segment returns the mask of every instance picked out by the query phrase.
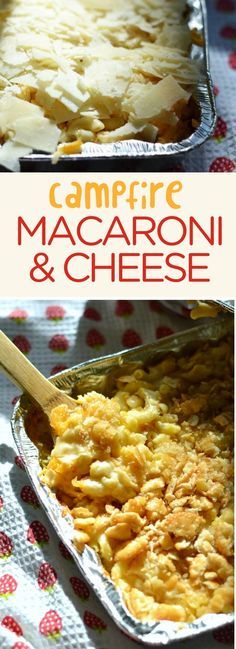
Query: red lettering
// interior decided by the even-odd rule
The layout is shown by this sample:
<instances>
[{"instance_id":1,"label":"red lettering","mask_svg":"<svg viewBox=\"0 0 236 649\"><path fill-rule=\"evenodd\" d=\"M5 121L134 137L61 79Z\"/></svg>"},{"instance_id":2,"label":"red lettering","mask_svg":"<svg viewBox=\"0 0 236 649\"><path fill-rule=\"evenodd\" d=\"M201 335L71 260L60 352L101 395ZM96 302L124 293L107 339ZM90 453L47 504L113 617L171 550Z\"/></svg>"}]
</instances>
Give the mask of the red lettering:
<instances>
[{"instance_id":1,"label":"red lettering","mask_svg":"<svg viewBox=\"0 0 236 649\"><path fill-rule=\"evenodd\" d=\"M76 259L81 258L88 260L90 259L88 255L83 253L72 253L66 260L64 266L64 271L67 278L71 281L79 283L89 280L89 275L83 276L85 277L79 278L74 276L69 269L69 266L72 260Z\"/></svg>"},{"instance_id":2,"label":"red lettering","mask_svg":"<svg viewBox=\"0 0 236 649\"><path fill-rule=\"evenodd\" d=\"M130 246L130 242L126 232L119 217L115 216L113 220L104 239L103 244L105 246L108 240L112 238L120 238L124 239L128 246L129 244ZM114 229L117 224L121 233L113 233L113 229Z\"/></svg>"},{"instance_id":3,"label":"red lettering","mask_svg":"<svg viewBox=\"0 0 236 649\"><path fill-rule=\"evenodd\" d=\"M102 223L102 219L98 217L94 216L90 216L83 218L79 223L77 227L77 234L80 241L82 243L86 245L90 245L93 246L98 245L102 242L102 238L99 239L95 241L87 241L82 235L81 231L83 224L89 221L96 221L100 223Z\"/></svg>"},{"instance_id":4,"label":"red lettering","mask_svg":"<svg viewBox=\"0 0 236 649\"><path fill-rule=\"evenodd\" d=\"M96 280L96 271L99 270L110 270L111 272L111 282L115 282L115 253L111 253L111 263L108 265L97 265L96 262L96 257L95 253L92 253L91 258L91 281L94 283Z\"/></svg>"},{"instance_id":5,"label":"red lettering","mask_svg":"<svg viewBox=\"0 0 236 649\"><path fill-rule=\"evenodd\" d=\"M150 217L140 217L138 216L133 218L133 245L137 245L137 239L138 235L144 235L152 245L155 245L155 240L150 235L150 233L154 231L156 226L156 223L154 219ZM147 229L138 229L138 223L143 222L151 224L149 228Z\"/></svg>"},{"instance_id":6,"label":"red lettering","mask_svg":"<svg viewBox=\"0 0 236 649\"><path fill-rule=\"evenodd\" d=\"M180 218L176 216L168 216L161 220L157 227L157 231L158 237L161 242L166 245L171 245L175 246L178 245L183 242L186 236L187 232L187 227L184 221ZM181 225L182 233L179 239L178 240L170 241L166 239L163 235L162 230L164 225L169 222L178 223Z\"/></svg>"},{"instance_id":7,"label":"red lettering","mask_svg":"<svg viewBox=\"0 0 236 649\"><path fill-rule=\"evenodd\" d=\"M166 256L166 264L168 267L178 271L181 273L180 277L174 278L167 275L165 277L168 281L173 282L179 282L183 281L186 277L186 271L180 266L173 263L172 262L172 258L179 257L177 258L185 259L184 255L180 253L172 253Z\"/></svg>"},{"instance_id":8,"label":"red lettering","mask_svg":"<svg viewBox=\"0 0 236 649\"><path fill-rule=\"evenodd\" d=\"M223 240L223 220L221 216L220 216L218 220L218 245L220 245L221 247Z\"/></svg>"},{"instance_id":9,"label":"red lettering","mask_svg":"<svg viewBox=\"0 0 236 649\"><path fill-rule=\"evenodd\" d=\"M214 216L210 217L210 234L207 233L194 217L190 216L189 221L189 241L191 246L194 245L194 232L196 228L203 236L208 242L209 244L213 246L215 242L215 236L214 238L215 229Z\"/></svg>"},{"instance_id":10,"label":"red lettering","mask_svg":"<svg viewBox=\"0 0 236 649\"><path fill-rule=\"evenodd\" d=\"M209 253L190 253L189 258L189 281L192 282L208 282L211 280L208 278L193 277L193 271L197 269L198 270L208 270L208 266L204 265L194 265L193 260L194 262L194 258L203 257L210 257Z\"/></svg>"},{"instance_id":11,"label":"red lettering","mask_svg":"<svg viewBox=\"0 0 236 649\"><path fill-rule=\"evenodd\" d=\"M144 282L162 282L165 280L162 278L156 278L156 279L148 277L147 271L150 270L158 270L162 269L162 265L149 265L147 262L148 259L152 257L155 258L163 258L163 253L144 253L143 258L143 271L142 278Z\"/></svg>"},{"instance_id":12,"label":"red lettering","mask_svg":"<svg viewBox=\"0 0 236 649\"><path fill-rule=\"evenodd\" d=\"M48 245L51 245L55 238L63 238L70 239L71 244L76 246L76 242L73 236L65 219L62 215L58 220L50 237L48 241ZM64 229L64 233L62 229L62 232L57 232L62 225Z\"/></svg>"},{"instance_id":13,"label":"red lettering","mask_svg":"<svg viewBox=\"0 0 236 649\"><path fill-rule=\"evenodd\" d=\"M140 253L120 253L119 256L119 281L122 282L138 282L142 281L138 278L130 278L124 277L124 271L127 270L136 270L138 269L138 265L136 265L124 264L124 259L128 257L132 257L132 258L136 257L140 257Z\"/></svg>"},{"instance_id":14,"label":"red lettering","mask_svg":"<svg viewBox=\"0 0 236 649\"><path fill-rule=\"evenodd\" d=\"M18 245L21 246L22 244L22 228L24 228L31 238L34 236L37 231L41 228L41 239L40 243L43 245L46 245L46 221L45 216L41 217L41 218L33 229L31 231L27 224L21 216L19 216L18 219Z\"/></svg>"}]
</instances>

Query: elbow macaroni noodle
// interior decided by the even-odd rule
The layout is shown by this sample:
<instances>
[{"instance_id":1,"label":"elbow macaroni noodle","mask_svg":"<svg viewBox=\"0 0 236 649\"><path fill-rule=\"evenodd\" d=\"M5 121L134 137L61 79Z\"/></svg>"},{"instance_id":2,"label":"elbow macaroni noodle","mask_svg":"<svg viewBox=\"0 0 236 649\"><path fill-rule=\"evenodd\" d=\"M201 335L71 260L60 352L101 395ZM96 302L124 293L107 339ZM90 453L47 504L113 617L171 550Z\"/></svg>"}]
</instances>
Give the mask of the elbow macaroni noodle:
<instances>
[{"instance_id":1,"label":"elbow macaroni noodle","mask_svg":"<svg viewBox=\"0 0 236 649\"><path fill-rule=\"evenodd\" d=\"M190 622L206 613L230 612L233 607L233 554L232 435L232 355L230 342L225 340L218 343L202 345L194 352L177 357L172 353L149 369L137 369L133 374L120 376L116 381L116 391L111 399L95 392L78 397L78 404L74 411L69 411L67 406L59 406L52 411L51 422L56 434L56 443L43 474L43 480L56 494L61 503L70 510L74 519L74 543L81 552L87 543L98 552L106 572L120 590L131 614L139 620L152 621L165 619L182 622Z\"/></svg>"}]
</instances>

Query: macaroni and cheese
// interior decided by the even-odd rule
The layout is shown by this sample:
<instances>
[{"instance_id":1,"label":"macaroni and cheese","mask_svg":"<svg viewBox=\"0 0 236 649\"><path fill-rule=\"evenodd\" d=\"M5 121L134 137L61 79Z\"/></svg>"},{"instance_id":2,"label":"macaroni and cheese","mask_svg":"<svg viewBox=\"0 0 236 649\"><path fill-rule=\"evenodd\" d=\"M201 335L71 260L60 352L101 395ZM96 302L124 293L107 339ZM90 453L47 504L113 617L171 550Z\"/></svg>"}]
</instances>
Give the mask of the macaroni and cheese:
<instances>
[{"instance_id":1,"label":"macaroni and cheese","mask_svg":"<svg viewBox=\"0 0 236 649\"><path fill-rule=\"evenodd\" d=\"M188 29L188 12L186 0L119 0L114 4L113 0L71 0L67 3L61 0L0 0L0 145L0 163L12 167L17 157L28 154L33 149L56 154L55 160L62 154L78 154L85 142L108 143L130 139L140 139L150 142L162 142L179 141L190 134L197 126L198 118L192 97L199 75L199 65L190 58L190 49L196 35Z\"/></svg>"},{"instance_id":2,"label":"macaroni and cheese","mask_svg":"<svg viewBox=\"0 0 236 649\"><path fill-rule=\"evenodd\" d=\"M139 620L152 621L165 619L181 622L190 622L206 613L230 612L233 607L233 548L232 439L233 428L232 379L232 350L230 340L222 340L217 343L202 343L194 352L177 355L171 353L154 365L116 378L116 388L112 399L92 391L78 398L78 405L72 412L64 404L52 410L51 423L56 435L55 447L43 472L43 480L56 494L61 503L70 510L74 520L74 543L81 552L87 543L98 552L106 572L120 590L131 614Z\"/></svg>"}]
</instances>

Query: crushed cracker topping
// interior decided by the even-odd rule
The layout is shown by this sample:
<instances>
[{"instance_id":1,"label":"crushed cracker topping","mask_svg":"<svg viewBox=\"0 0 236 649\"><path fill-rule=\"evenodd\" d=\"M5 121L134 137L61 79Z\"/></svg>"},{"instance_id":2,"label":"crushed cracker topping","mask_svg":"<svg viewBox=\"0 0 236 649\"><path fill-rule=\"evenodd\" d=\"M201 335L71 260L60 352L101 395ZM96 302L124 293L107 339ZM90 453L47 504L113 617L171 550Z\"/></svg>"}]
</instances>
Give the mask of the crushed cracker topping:
<instances>
[{"instance_id":1,"label":"crushed cracker topping","mask_svg":"<svg viewBox=\"0 0 236 649\"><path fill-rule=\"evenodd\" d=\"M74 519L75 533L74 543L81 552L86 542L96 550L116 586L120 588L128 608L137 619L147 621L166 619L179 622L190 622L207 613L227 613L233 610L233 470L232 461L233 409L232 344L228 339L216 343L199 345L196 351L179 357L171 354L154 366L117 379L114 396L110 399L94 391L78 398L78 405L72 413L64 405L53 409L51 420L57 436L55 445L42 479L69 508Z\"/></svg>"}]
</instances>

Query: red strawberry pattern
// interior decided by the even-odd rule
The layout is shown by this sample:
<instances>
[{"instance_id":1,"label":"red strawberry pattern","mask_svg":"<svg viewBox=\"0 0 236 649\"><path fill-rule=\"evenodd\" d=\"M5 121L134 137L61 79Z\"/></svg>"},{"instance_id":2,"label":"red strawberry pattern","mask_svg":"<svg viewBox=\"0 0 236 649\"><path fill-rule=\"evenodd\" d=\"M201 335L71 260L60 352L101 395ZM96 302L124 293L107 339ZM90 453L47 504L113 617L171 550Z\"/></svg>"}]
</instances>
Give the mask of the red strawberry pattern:
<instances>
[{"instance_id":1,"label":"red strawberry pattern","mask_svg":"<svg viewBox=\"0 0 236 649\"><path fill-rule=\"evenodd\" d=\"M87 307L84 312L84 317L91 320L97 321L101 321L101 315L98 310L92 307Z\"/></svg>"},{"instance_id":2,"label":"red strawberry pattern","mask_svg":"<svg viewBox=\"0 0 236 649\"><path fill-rule=\"evenodd\" d=\"M236 70L236 51L230 53L228 58L229 66L231 69Z\"/></svg>"},{"instance_id":3,"label":"red strawberry pattern","mask_svg":"<svg viewBox=\"0 0 236 649\"><path fill-rule=\"evenodd\" d=\"M57 574L54 568L48 563L42 563L39 570L37 582L40 589L46 591L52 591L52 590L55 585L57 581Z\"/></svg>"},{"instance_id":4,"label":"red strawberry pattern","mask_svg":"<svg viewBox=\"0 0 236 649\"><path fill-rule=\"evenodd\" d=\"M46 310L46 318L55 322L61 321L64 317L66 312L65 313L65 309L61 306L57 305L52 305L54 306L48 306Z\"/></svg>"},{"instance_id":5,"label":"red strawberry pattern","mask_svg":"<svg viewBox=\"0 0 236 649\"><path fill-rule=\"evenodd\" d=\"M26 503L36 508L39 507L39 502L35 493L31 486L27 485L23 487L20 494L22 500Z\"/></svg>"},{"instance_id":6,"label":"red strawberry pattern","mask_svg":"<svg viewBox=\"0 0 236 649\"><path fill-rule=\"evenodd\" d=\"M135 330L131 329L127 329L124 333L122 337L122 343L124 347L129 348L135 347L140 345L142 344L142 340L140 336Z\"/></svg>"},{"instance_id":7,"label":"red strawberry pattern","mask_svg":"<svg viewBox=\"0 0 236 649\"><path fill-rule=\"evenodd\" d=\"M227 13L234 12L235 8L234 0L217 0L216 5L216 9L219 11Z\"/></svg>"},{"instance_id":8,"label":"red strawberry pattern","mask_svg":"<svg viewBox=\"0 0 236 649\"><path fill-rule=\"evenodd\" d=\"M31 344L27 337L20 335L16 335L18 336L14 337L13 342L23 354L27 355L30 352L31 348Z\"/></svg>"},{"instance_id":9,"label":"red strawberry pattern","mask_svg":"<svg viewBox=\"0 0 236 649\"><path fill-rule=\"evenodd\" d=\"M105 343L105 339L102 333L99 331L95 329L90 329L87 334L86 338L86 342L89 347L99 350Z\"/></svg>"},{"instance_id":10,"label":"red strawberry pattern","mask_svg":"<svg viewBox=\"0 0 236 649\"><path fill-rule=\"evenodd\" d=\"M2 496L0 496L0 511L3 509L4 503Z\"/></svg>"},{"instance_id":11,"label":"red strawberry pattern","mask_svg":"<svg viewBox=\"0 0 236 649\"><path fill-rule=\"evenodd\" d=\"M49 350L50 348L53 352L62 353L63 353L67 351L69 347L69 342L66 336L57 334L50 339L49 344Z\"/></svg>"},{"instance_id":12,"label":"red strawberry pattern","mask_svg":"<svg viewBox=\"0 0 236 649\"><path fill-rule=\"evenodd\" d=\"M160 313L162 311L162 307L159 301L153 300L149 302L149 306L151 311L156 313Z\"/></svg>"},{"instance_id":13,"label":"red strawberry pattern","mask_svg":"<svg viewBox=\"0 0 236 649\"><path fill-rule=\"evenodd\" d=\"M29 645L26 645L25 642L18 641L13 645L12 649L29 649Z\"/></svg>"},{"instance_id":14,"label":"red strawberry pattern","mask_svg":"<svg viewBox=\"0 0 236 649\"><path fill-rule=\"evenodd\" d=\"M93 613L89 611L85 611L84 616L84 622L87 627L95 631L102 632L107 629L107 625L103 622L103 620Z\"/></svg>"},{"instance_id":15,"label":"red strawberry pattern","mask_svg":"<svg viewBox=\"0 0 236 649\"><path fill-rule=\"evenodd\" d=\"M67 366L63 364L59 364L59 365L54 366L51 370L50 374L53 375L54 375L67 369Z\"/></svg>"},{"instance_id":16,"label":"red strawberry pattern","mask_svg":"<svg viewBox=\"0 0 236 649\"><path fill-rule=\"evenodd\" d=\"M72 557L70 553L67 548L62 541L60 541L58 546L61 554L62 555L64 559L68 560L72 560Z\"/></svg>"},{"instance_id":17,"label":"red strawberry pattern","mask_svg":"<svg viewBox=\"0 0 236 649\"><path fill-rule=\"evenodd\" d=\"M211 172L233 172L236 168L236 166L234 162L228 158L224 157L219 157L214 160L211 164L209 170Z\"/></svg>"},{"instance_id":18,"label":"red strawberry pattern","mask_svg":"<svg viewBox=\"0 0 236 649\"><path fill-rule=\"evenodd\" d=\"M218 116L216 126L213 134L213 138L217 141L220 142L226 137L227 131L227 125L224 119Z\"/></svg>"},{"instance_id":19,"label":"red strawberry pattern","mask_svg":"<svg viewBox=\"0 0 236 649\"><path fill-rule=\"evenodd\" d=\"M38 544L36 545L42 546L47 543L48 543L49 539L49 536L47 531L45 527L41 522L37 521L33 521L30 525L27 531L27 540L34 545Z\"/></svg>"},{"instance_id":20,"label":"red strawberry pattern","mask_svg":"<svg viewBox=\"0 0 236 649\"><path fill-rule=\"evenodd\" d=\"M13 543L9 536L3 532L0 532L0 559L6 559L10 557L12 553L13 549Z\"/></svg>"},{"instance_id":21,"label":"red strawberry pattern","mask_svg":"<svg viewBox=\"0 0 236 649\"><path fill-rule=\"evenodd\" d=\"M125 300L118 300L116 304L115 311L115 315L119 317L127 318L131 316L132 315L134 311L134 307L132 303L132 302Z\"/></svg>"},{"instance_id":22,"label":"red strawberry pattern","mask_svg":"<svg viewBox=\"0 0 236 649\"><path fill-rule=\"evenodd\" d=\"M25 321L28 317L28 313L24 309L16 308L9 314L9 318L18 324L20 324Z\"/></svg>"},{"instance_id":23,"label":"red strawberry pattern","mask_svg":"<svg viewBox=\"0 0 236 649\"><path fill-rule=\"evenodd\" d=\"M25 466L23 458L20 456L15 456L15 462L16 466L22 470L25 470Z\"/></svg>"},{"instance_id":24,"label":"red strawberry pattern","mask_svg":"<svg viewBox=\"0 0 236 649\"><path fill-rule=\"evenodd\" d=\"M219 87L216 85L214 85L213 88L213 92L215 97L217 97L219 94Z\"/></svg>"},{"instance_id":25,"label":"red strawberry pattern","mask_svg":"<svg viewBox=\"0 0 236 649\"><path fill-rule=\"evenodd\" d=\"M182 306L181 308L181 312L183 316L188 317L190 317L191 309L187 308L186 306Z\"/></svg>"},{"instance_id":26,"label":"red strawberry pattern","mask_svg":"<svg viewBox=\"0 0 236 649\"><path fill-rule=\"evenodd\" d=\"M59 637L62 629L62 620L58 613L54 610L49 610L42 619L39 625L39 630L41 634L49 638L53 638L55 639Z\"/></svg>"},{"instance_id":27,"label":"red strawberry pattern","mask_svg":"<svg viewBox=\"0 0 236 649\"><path fill-rule=\"evenodd\" d=\"M234 640L234 627L233 623L231 624L227 624L224 626L213 631L213 638L219 642L219 643L228 644L232 644L233 646Z\"/></svg>"},{"instance_id":28,"label":"red strawberry pattern","mask_svg":"<svg viewBox=\"0 0 236 649\"><path fill-rule=\"evenodd\" d=\"M174 173L183 172L185 171L184 167L182 163L177 163L175 164L168 169L168 171Z\"/></svg>"},{"instance_id":29,"label":"red strawberry pattern","mask_svg":"<svg viewBox=\"0 0 236 649\"><path fill-rule=\"evenodd\" d=\"M226 39L232 40L236 39L236 26L232 25L225 25L221 30L219 35Z\"/></svg>"},{"instance_id":30,"label":"red strawberry pattern","mask_svg":"<svg viewBox=\"0 0 236 649\"><path fill-rule=\"evenodd\" d=\"M13 576L9 574L4 574L0 579L0 597L7 598L16 591L17 587L17 582Z\"/></svg>"},{"instance_id":31,"label":"red strawberry pattern","mask_svg":"<svg viewBox=\"0 0 236 649\"><path fill-rule=\"evenodd\" d=\"M14 396L11 402L12 405L15 406L19 399L19 395L15 395L17 396Z\"/></svg>"},{"instance_id":32,"label":"red strawberry pattern","mask_svg":"<svg viewBox=\"0 0 236 649\"><path fill-rule=\"evenodd\" d=\"M85 582L77 577L73 577L73 576L69 579L75 594L83 601L88 600L90 594L89 589Z\"/></svg>"},{"instance_id":33,"label":"red strawberry pattern","mask_svg":"<svg viewBox=\"0 0 236 649\"><path fill-rule=\"evenodd\" d=\"M3 620L1 621L1 625L5 627L14 633L18 636L22 636L23 634L23 632L19 624L15 621L13 617L9 616L5 616Z\"/></svg>"},{"instance_id":34,"label":"red strawberry pattern","mask_svg":"<svg viewBox=\"0 0 236 649\"><path fill-rule=\"evenodd\" d=\"M165 326L161 326L156 329L156 338L159 339L170 335L174 333L172 329L169 327Z\"/></svg>"}]
</instances>

